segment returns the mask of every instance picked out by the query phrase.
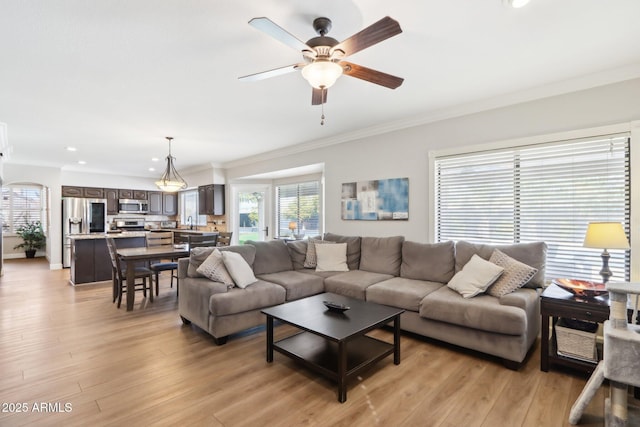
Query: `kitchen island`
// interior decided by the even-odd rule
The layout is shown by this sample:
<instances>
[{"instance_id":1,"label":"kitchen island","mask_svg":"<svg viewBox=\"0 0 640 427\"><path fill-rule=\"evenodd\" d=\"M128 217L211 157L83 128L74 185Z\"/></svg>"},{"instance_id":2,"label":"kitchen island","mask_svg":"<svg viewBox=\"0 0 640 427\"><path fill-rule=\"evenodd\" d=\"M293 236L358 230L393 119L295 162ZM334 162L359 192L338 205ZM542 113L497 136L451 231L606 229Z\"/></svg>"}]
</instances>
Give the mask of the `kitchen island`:
<instances>
[{"instance_id":1,"label":"kitchen island","mask_svg":"<svg viewBox=\"0 0 640 427\"><path fill-rule=\"evenodd\" d=\"M184 229L158 229L150 231L129 231L70 235L71 247L70 276L70 282L73 286L97 282L112 281L112 269L110 257L105 239L107 236L116 239L116 245L119 249L126 248L146 247L146 234L156 231L172 231L174 235L174 243L181 243L186 242L186 235L215 235L219 232Z\"/></svg>"},{"instance_id":2,"label":"kitchen island","mask_svg":"<svg viewBox=\"0 0 640 427\"><path fill-rule=\"evenodd\" d=\"M70 280L71 285L78 285L112 280L112 266L105 238L108 236L115 238L118 248L127 248L142 247L146 246L146 232L142 232L103 233L70 235L71 247Z\"/></svg>"}]
</instances>

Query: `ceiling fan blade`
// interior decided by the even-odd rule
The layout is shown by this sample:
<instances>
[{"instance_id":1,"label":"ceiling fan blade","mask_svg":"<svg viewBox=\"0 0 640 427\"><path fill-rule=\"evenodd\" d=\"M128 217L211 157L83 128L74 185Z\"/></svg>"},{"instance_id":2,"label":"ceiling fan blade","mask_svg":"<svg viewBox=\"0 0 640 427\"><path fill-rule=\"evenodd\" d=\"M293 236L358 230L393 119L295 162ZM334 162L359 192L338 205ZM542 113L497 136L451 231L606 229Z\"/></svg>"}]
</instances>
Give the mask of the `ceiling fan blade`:
<instances>
[{"instance_id":1,"label":"ceiling fan blade","mask_svg":"<svg viewBox=\"0 0 640 427\"><path fill-rule=\"evenodd\" d=\"M250 20L249 24L255 28L267 34L290 47L298 51L303 51L308 50L313 52L313 49L303 42L266 17L258 17Z\"/></svg>"},{"instance_id":2,"label":"ceiling fan blade","mask_svg":"<svg viewBox=\"0 0 640 427\"><path fill-rule=\"evenodd\" d=\"M403 32L398 22L387 16L343 41L331 49L331 52L338 50L344 51L344 56L348 56L378 43Z\"/></svg>"},{"instance_id":3,"label":"ceiling fan blade","mask_svg":"<svg viewBox=\"0 0 640 427\"><path fill-rule=\"evenodd\" d=\"M286 74L292 72L296 71L300 66L305 64L295 64L287 66L265 71L244 76L237 78L242 81L246 81L250 82L257 81Z\"/></svg>"},{"instance_id":4,"label":"ceiling fan blade","mask_svg":"<svg viewBox=\"0 0 640 427\"><path fill-rule=\"evenodd\" d=\"M395 89L403 83L404 79L385 73L345 61L341 61L340 63L343 67L343 73L347 75L386 87L391 89Z\"/></svg>"},{"instance_id":5,"label":"ceiling fan blade","mask_svg":"<svg viewBox=\"0 0 640 427\"><path fill-rule=\"evenodd\" d=\"M327 102L327 96L328 90L326 89L327 88L323 89L311 88L313 89L312 94L312 105L320 105Z\"/></svg>"}]
</instances>

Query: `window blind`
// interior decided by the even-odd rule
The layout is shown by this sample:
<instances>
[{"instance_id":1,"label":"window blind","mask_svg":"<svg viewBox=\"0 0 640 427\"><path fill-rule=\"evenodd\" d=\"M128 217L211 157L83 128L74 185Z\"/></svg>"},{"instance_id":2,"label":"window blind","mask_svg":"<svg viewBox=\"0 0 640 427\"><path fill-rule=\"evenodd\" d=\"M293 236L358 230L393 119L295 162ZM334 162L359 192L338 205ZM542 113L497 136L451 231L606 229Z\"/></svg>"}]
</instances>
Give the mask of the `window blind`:
<instances>
[{"instance_id":1,"label":"window blind","mask_svg":"<svg viewBox=\"0 0 640 427\"><path fill-rule=\"evenodd\" d=\"M298 234L315 235L319 234L319 221L320 181L312 181L308 182L289 184L276 186L276 205L277 237L291 236L289 226L290 222L295 222L297 226L294 232Z\"/></svg>"},{"instance_id":2,"label":"window blind","mask_svg":"<svg viewBox=\"0 0 640 427\"><path fill-rule=\"evenodd\" d=\"M548 279L564 277L601 281L600 270L602 266L601 250L582 248L588 222L609 221L621 222L629 236L630 212L630 141L628 135L612 135L604 137L565 141L493 151L470 153L436 158L435 207L436 241L463 240L480 243L505 244L538 241L545 241L548 246L546 273ZM611 254L610 265L615 280L629 280L630 270L629 251L609 250Z\"/></svg>"},{"instance_id":3,"label":"window blind","mask_svg":"<svg viewBox=\"0 0 640 427\"><path fill-rule=\"evenodd\" d=\"M43 192L41 187L37 186L15 185L11 185L2 188L2 222L3 232L10 233L15 233L18 227L22 226L34 221L39 221L44 222L43 207Z\"/></svg>"}]
</instances>

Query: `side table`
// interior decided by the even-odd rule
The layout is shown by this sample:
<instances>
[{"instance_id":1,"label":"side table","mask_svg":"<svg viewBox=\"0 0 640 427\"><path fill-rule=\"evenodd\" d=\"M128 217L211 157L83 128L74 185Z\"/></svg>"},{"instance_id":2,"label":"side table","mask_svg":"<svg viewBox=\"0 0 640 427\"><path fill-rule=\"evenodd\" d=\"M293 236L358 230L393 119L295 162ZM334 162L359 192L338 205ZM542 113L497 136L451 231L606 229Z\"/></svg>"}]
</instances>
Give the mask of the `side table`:
<instances>
[{"instance_id":1,"label":"side table","mask_svg":"<svg viewBox=\"0 0 640 427\"><path fill-rule=\"evenodd\" d=\"M586 298L574 295L553 284L552 284L543 291L541 298L540 311L542 316L541 329L541 354L540 367L541 371L547 372L552 364L560 365L590 373L595 369L597 362L584 361L558 355L555 328L558 319L562 317L601 323L608 319L610 310L608 295L591 298ZM549 336L550 328L550 320L554 327L552 337Z\"/></svg>"}]
</instances>

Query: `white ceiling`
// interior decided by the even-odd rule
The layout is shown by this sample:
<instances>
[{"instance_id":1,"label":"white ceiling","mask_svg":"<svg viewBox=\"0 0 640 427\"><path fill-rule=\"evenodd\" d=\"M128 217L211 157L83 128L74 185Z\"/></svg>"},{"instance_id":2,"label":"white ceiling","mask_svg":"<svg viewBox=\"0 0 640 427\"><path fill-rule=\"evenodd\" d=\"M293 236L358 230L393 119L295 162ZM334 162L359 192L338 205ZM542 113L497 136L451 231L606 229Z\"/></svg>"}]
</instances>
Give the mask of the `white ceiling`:
<instances>
[{"instance_id":1,"label":"white ceiling","mask_svg":"<svg viewBox=\"0 0 640 427\"><path fill-rule=\"evenodd\" d=\"M308 142L345 140L359 134L408 125L515 100L531 99L640 76L640 0L535 0L519 11L503 6L502 0L391 1L385 0L254 0L250 1L194 0L0 0L0 123L5 123L11 163L48 165L73 170L158 177L168 149L164 136L174 136L173 153L182 172L206 164L220 165L265 152ZM329 91L325 126L320 126L320 106L311 107L311 88L298 72L253 83L239 82L237 77L300 62L300 54L247 24L252 17L266 16L303 41L315 36L311 23L315 17L326 16L333 20L331 36L341 41L387 15L399 21L403 33L349 57L352 62L405 78L403 86L394 91L343 75ZM65 151L66 146L78 147L76 152Z\"/></svg>"}]
</instances>

